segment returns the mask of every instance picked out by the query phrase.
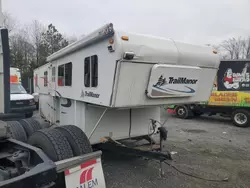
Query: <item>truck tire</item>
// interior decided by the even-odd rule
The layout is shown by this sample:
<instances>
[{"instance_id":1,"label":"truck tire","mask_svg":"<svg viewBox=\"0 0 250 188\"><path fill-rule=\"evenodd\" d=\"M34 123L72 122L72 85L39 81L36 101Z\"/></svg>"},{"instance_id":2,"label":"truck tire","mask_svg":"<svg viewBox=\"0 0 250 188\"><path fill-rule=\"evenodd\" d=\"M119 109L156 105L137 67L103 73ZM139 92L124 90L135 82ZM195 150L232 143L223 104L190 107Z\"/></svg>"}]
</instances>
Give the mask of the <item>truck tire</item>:
<instances>
[{"instance_id":1,"label":"truck tire","mask_svg":"<svg viewBox=\"0 0 250 188\"><path fill-rule=\"evenodd\" d=\"M29 119L25 119L19 120L20 123L23 127L25 131L28 138L36 131L40 130L41 128L42 130L42 126L40 126L39 122L35 121L35 120L31 118Z\"/></svg>"},{"instance_id":2,"label":"truck tire","mask_svg":"<svg viewBox=\"0 0 250 188\"><path fill-rule=\"evenodd\" d=\"M30 124L28 125L31 125L35 131L39 130L43 128L41 124L33 118L29 118L24 120Z\"/></svg>"},{"instance_id":3,"label":"truck tire","mask_svg":"<svg viewBox=\"0 0 250 188\"><path fill-rule=\"evenodd\" d=\"M235 110L232 114L232 118L234 125L238 126L239 127L248 127L250 123L250 112L246 110L242 109L237 109L239 110Z\"/></svg>"},{"instance_id":4,"label":"truck tire","mask_svg":"<svg viewBox=\"0 0 250 188\"><path fill-rule=\"evenodd\" d=\"M184 105L182 106L177 106L176 109L176 114L178 118L183 119L187 119L191 117L192 117L192 113L188 108L188 107Z\"/></svg>"},{"instance_id":5,"label":"truck tire","mask_svg":"<svg viewBox=\"0 0 250 188\"><path fill-rule=\"evenodd\" d=\"M20 125L21 124L25 131L27 138L28 138L35 132L33 128L25 121L23 120L19 120Z\"/></svg>"},{"instance_id":6,"label":"truck tire","mask_svg":"<svg viewBox=\"0 0 250 188\"><path fill-rule=\"evenodd\" d=\"M7 131L10 137L23 142L27 142L27 138L26 133L24 129L21 124L17 121L8 121L7 123L7 127L8 131Z\"/></svg>"},{"instance_id":7,"label":"truck tire","mask_svg":"<svg viewBox=\"0 0 250 188\"><path fill-rule=\"evenodd\" d=\"M92 148L89 140L86 135L79 127L72 125L64 125L66 126L62 126L55 128L58 130L66 137L72 149L74 156L77 156L85 154L90 153L92 152Z\"/></svg>"},{"instance_id":8,"label":"truck tire","mask_svg":"<svg viewBox=\"0 0 250 188\"><path fill-rule=\"evenodd\" d=\"M56 161L62 160L73 157L73 153L71 148L67 140L67 139L59 130L55 129L45 129L37 131L29 138L28 143L34 146L39 148L44 151L44 152L51 160L55 162Z\"/></svg>"}]
</instances>

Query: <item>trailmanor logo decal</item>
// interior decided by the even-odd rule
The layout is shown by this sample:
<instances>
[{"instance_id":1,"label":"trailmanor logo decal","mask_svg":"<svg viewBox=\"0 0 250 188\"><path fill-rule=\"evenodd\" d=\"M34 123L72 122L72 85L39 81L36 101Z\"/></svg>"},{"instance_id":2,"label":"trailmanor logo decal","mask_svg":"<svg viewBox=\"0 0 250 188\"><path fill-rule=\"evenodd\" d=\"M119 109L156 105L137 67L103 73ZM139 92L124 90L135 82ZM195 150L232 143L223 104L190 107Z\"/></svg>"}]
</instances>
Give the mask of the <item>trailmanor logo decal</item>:
<instances>
[{"instance_id":1,"label":"trailmanor logo decal","mask_svg":"<svg viewBox=\"0 0 250 188\"><path fill-rule=\"evenodd\" d=\"M152 94L156 89L158 92L162 92L166 94L166 93L171 95L176 94L189 94L197 92L192 87L192 85L196 85L198 81L198 79L194 79L185 77L174 77L172 76L167 78L162 75L158 78L158 80L156 84L153 84L152 89L153 89Z\"/></svg>"},{"instance_id":2,"label":"trailmanor logo decal","mask_svg":"<svg viewBox=\"0 0 250 188\"><path fill-rule=\"evenodd\" d=\"M85 93L82 89L81 94L81 96L79 97L84 98L85 96L88 97L99 98L100 94L92 92L85 91Z\"/></svg>"}]
</instances>

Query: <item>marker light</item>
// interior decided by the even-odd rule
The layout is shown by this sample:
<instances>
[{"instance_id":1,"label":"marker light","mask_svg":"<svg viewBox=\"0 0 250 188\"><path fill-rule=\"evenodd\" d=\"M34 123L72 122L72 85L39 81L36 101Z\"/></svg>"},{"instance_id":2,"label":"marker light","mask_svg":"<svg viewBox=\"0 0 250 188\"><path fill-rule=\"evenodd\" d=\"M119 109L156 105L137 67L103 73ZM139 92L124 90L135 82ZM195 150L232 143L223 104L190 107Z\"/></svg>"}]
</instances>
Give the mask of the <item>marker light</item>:
<instances>
[{"instance_id":1,"label":"marker light","mask_svg":"<svg viewBox=\"0 0 250 188\"><path fill-rule=\"evenodd\" d=\"M127 36L122 36L121 39L127 41L129 40L129 37Z\"/></svg>"},{"instance_id":2,"label":"marker light","mask_svg":"<svg viewBox=\"0 0 250 188\"><path fill-rule=\"evenodd\" d=\"M215 50L212 51L214 52L212 53L217 54L217 51Z\"/></svg>"},{"instance_id":3,"label":"marker light","mask_svg":"<svg viewBox=\"0 0 250 188\"><path fill-rule=\"evenodd\" d=\"M114 40L113 39L109 39L109 44L113 44L114 42Z\"/></svg>"}]
</instances>

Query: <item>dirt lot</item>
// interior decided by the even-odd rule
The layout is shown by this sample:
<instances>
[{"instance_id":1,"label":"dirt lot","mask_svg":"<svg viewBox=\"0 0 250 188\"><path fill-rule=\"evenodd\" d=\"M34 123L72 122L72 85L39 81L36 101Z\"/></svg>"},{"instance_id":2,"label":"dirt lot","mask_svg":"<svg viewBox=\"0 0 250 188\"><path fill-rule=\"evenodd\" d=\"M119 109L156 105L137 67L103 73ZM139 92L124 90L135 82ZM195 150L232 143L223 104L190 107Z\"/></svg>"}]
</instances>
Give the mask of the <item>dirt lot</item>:
<instances>
[{"instance_id":1,"label":"dirt lot","mask_svg":"<svg viewBox=\"0 0 250 188\"><path fill-rule=\"evenodd\" d=\"M103 159L104 159L103 167L108 188L168 188L211 188L215 187L224 188L245 188L250 187L250 152L249 148L250 142L250 128L238 128L233 126L229 120L216 117L204 117L188 120L182 120L163 113L162 120L168 119L166 125L169 131L168 140L165 144L166 148L170 151L178 152L173 156L174 160L170 162L183 171L206 178L217 179L222 179L229 178L228 182L215 182L196 179L185 175L181 174L168 166L164 165L165 176L162 178L159 177L159 163L155 161L149 161L139 158L123 156L118 156L108 153L104 153Z\"/></svg>"}]
</instances>

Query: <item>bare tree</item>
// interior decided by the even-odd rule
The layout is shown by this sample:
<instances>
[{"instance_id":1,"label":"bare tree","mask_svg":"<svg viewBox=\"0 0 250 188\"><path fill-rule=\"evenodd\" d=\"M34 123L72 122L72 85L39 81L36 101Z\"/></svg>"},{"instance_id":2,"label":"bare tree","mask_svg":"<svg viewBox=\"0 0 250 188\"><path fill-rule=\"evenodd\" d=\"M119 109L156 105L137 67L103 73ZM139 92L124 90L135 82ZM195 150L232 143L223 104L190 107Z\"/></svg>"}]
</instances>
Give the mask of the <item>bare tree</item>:
<instances>
[{"instance_id":1,"label":"bare tree","mask_svg":"<svg viewBox=\"0 0 250 188\"><path fill-rule=\"evenodd\" d=\"M250 59L250 37L248 37L245 41L244 39L243 48L243 54L244 58L249 59Z\"/></svg>"},{"instance_id":2,"label":"bare tree","mask_svg":"<svg viewBox=\"0 0 250 188\"><path fill-rule=\"evenodd\" d=\"M3 22L3 26L8 29L8 30L10 34L16 29L18 25L18 21L13 17L12 16L12 15L7 12L4 12L3 15L4 17Z\"/></svg>"},{"instance_id":3,"label":"bare tree","mask_svg":"<svg viewBox=\"0 0 250 188\"><path fill-rule=\"evenodd\" d=\"M234 55L235 45L233 41L235 40L233 39L229 38L231 39L225 40L223 41L221 45L222 48L224 48L224 50L228 52L230 57L230 59L234 59Z\"/></svg>"},{"instance_id":4,"label":"bare tree","mask_svg":"<svg viewBox=\"0 0 250 188\"><path fill-rule=\"evenodd\" d=\"M249 59L250 59L250 36L247 41L247 44L245 50L246 48L246 58Z\"/></svg>"},{"instance_id":5,"label":"bare tree","mask_svg":"<svg viewBox=\"0 0 250 188\"><path fill-rule=\"evenodd\" d=\"M35 61L33 63L32 67L35 68L43 64L44 64L46 57L47 54L45 54L44 49L42 44L43 42L43 34L46 30L45 27L38 21L36 20L35 19L29 27L29 33L31 38L31 42L34 48L35 52Z\"/></svg>"},{"instance_id":6,"label":"bare tree","mask_svg":"<svg viewBox=\"0 0 250 188\"><path fill-rule=\"evenodd\" d=\"M33 58L34 50L33 45L29 42L28 38L28 34L27 30L23 29L15 33L11 36L10 44L11 56L12 62L11 60L12 66L19 68L22 72L26 72L29 71L31 62L32 62Z\"/></svg>"},{"instance_id":7,"label":"bare tree","mask_svg":"<svg viewBox=\"0 0 250 188\"><path fill-rule=\"evenodd\" d=\"M228 59L244 59L249 58L250 54L250 37L247 39L241 38L243 37L238 37L237 39L233 37L234 38L229 38L228 40L224 40L220 46L220 47L225 53L224 55L223 53L223 58Z\"/></svg>"},{"instance_id":8,"label":"bare tree","mask_svg":"<svg viewBox=\"0 0 250 188\"><path fill-rule=\"evenodd\" d=\"M35 20L29 25L20 25L20 27L17 27L17 21L9 13L5 13L4 21L4 25L11 33L9 36L10 49L11 59L11 64L12 66L20 68L23 73L27 76L31 76L33 69L38 67L46 63L46 59L50 54L55 52L68 45L69 43L66 36L63 36L56 28L53 24L50 24L47 29L43 24L42 25L39 21ZM69 37L70 42L73 42L77 39L74 37Z\"/></svg>"}]
</instances>

